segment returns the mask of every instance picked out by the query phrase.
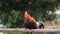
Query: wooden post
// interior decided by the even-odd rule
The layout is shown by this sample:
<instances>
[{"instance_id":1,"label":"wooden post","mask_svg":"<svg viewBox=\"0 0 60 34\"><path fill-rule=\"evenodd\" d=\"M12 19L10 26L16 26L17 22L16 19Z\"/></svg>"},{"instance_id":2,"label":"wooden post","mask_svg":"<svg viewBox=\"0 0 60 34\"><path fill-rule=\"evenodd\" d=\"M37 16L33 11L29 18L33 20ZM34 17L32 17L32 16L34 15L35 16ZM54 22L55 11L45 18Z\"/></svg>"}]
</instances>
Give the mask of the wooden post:
<instances>
[{"instance_id":1,"label":"wooden post","mask_svg":"<svg viewBox=\"0 0 60 34\"><path fill-rule=\"evenodd\" d=\"M31 32L31 34L34 34L34 32Z\"/></svg>"},{"instance_id":2,"label":"wooden post","mask_svg":"<svg viewBox=\"0 0 60 34\"><path fill-rule=\"evenodd\" d=\"M25 32L25 34L30 34L30 32Z\"/></svg>"}]
</instances>

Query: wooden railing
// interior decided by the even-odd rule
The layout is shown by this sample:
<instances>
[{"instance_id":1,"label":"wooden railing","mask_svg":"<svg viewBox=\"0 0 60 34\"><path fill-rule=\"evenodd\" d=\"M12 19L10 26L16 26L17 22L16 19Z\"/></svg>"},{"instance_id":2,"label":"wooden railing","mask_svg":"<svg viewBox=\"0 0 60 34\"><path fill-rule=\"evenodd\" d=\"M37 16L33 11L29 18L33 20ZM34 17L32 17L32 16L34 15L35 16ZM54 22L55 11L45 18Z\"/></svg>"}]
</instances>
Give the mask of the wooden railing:
<instances>
[{"instance_id":1,"label":"wooden railing","mask_svg":"<svg viewBox=\"0 0 60 34\"><path fill-rule=\"evenodd\" d=\"M32 30L21 28L2 28L4 29L0 29L0 32L6 31L7 33L7 31L10 32L60 32L60 29L30 29Z\"/></svg>"},{"instance_id":2,"label":"wooden railing","mask_svg":"<svg viewBox=\"0 0 60 34\"><path fill-rule=\"evenodd\" d=\"M30 32L32 34L35 32L48 32L46 33L51 32L60 32L60 29L31 29L31 30L23 28L2 28L4 29L0 29L0 32Z\"/></svg>"}]
</instances>

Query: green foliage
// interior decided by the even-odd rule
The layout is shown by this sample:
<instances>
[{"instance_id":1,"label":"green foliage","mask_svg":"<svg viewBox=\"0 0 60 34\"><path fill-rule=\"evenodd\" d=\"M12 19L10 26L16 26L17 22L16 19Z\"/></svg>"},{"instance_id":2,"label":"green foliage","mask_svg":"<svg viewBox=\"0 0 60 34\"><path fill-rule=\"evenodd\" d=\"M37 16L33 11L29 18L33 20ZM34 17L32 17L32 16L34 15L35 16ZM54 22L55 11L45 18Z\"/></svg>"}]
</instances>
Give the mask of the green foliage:
<instances>
[{"instance_id":1,"label":"green foliage","mask_svg":"<svg viewBox=\"0 0 60 34\"><path fill-rule=\"evenodd\" d=\"M33 2L30 6L30 9L34 12L32 13L34 17L38 20L38 19L42 19L43 21L50 20L51 20L55 19L54 15L57 16L54 14L54 6L55 7L57 7L53 4L55 4L55 0L54 2L51 0L45 0L47 1L41 0L36 0L34 4ZM50 10L53 14L52 16L49 15L52 15L46 12L49 11L50 13ZM31 11L30 10L30 12L31 12ZM52 18L53 19L51 19L51 18Z\"/></svg>"},{"instance_id":2,"label":"green foliage","mask_svg":"<svg viewBox=\"0 0 60 34\"><path fill-rule=\"evenodd\" d=\"M0 19L3 21L6 15L5 13L2 13Z\"/></svg>"},{"instance_id":3,"label":"green foliage","mask_svg":"<svg viewBox=\"0 0 60 34\"><path fill-rule=\"evenodd\" d=\"M16 26L16 24L13 25L13 23L17 22L17 20L21 21L19 20L23 21L22 12L18 12L18 11L13 10L9 13L3 13L1 14L1 18L0 18L2 21L2 23L8 27L14 26L15 28ZM22 25L21 25L22 27L24 26ZM20 23L20 22L19 21L19 23Z\"/></svg>"},{"instance_id":4,"label":"green foliage","mask_svg":"<svg viewBox=\"0 0 60 34\"><path fill-rule=\"evenodd\" d=\"M24 34L26 33L20 32L4 32L4 34Z\"/></svg>"},{"instance_id":5,"label":"green foliage","mask_svg":"<svg viewBox=\"0 0 60 34\"><path fill-rule=\"evenodd\" d=\"M42 19L43 21L46 21L46 20L54 20L56 18L56 15L54 14L54 7L56 7L56 3L55 2L56 2L56 0L4 0L2 1L0 0L0 7L1 9L0 9L1 17L0 18L2 20L2 23L8 27L14 26L17 27L17 25L20 26L17 24L18 22L20 23L21 21L24 21L24 17L23 17L24 12L26 9L30 15L37 19L36 20ZM52 14L49 14L50 11L52 12ZM24 27L24 25L20 25L21 26ZM48 12L47 12L48 11ZM20 22L19 22L20 21ZM8 25L9 24L9 25Z\"/></svg>"},{"instance_id":6,"label":"green foliage","mask_svg":"<svg viewBox=\"0 0 60 34\"><path fill-rule=\"evenodd\" d=\"M9 28L9 26L10 28L12 24L11 23L11 22L9 22L4 25Z\"/></svg>"}]
</instances>

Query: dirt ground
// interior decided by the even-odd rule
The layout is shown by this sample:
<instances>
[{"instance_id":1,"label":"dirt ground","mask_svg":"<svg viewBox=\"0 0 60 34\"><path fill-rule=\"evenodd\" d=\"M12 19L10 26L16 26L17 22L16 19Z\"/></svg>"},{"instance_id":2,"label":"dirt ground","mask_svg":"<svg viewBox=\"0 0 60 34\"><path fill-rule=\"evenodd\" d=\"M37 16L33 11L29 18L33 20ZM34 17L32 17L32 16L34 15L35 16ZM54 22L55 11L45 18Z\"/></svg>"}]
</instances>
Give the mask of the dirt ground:
<instances>
[{"instance_id":1,"label":"dirt ground","mask_svg":"<svg viewBox=\"0 0 60 34\"><path fill-rule=\"evenodd\" d=\"M59 25L55 23L52 24L50 21L47 21L44 23L45 25L44 24L45 28L49 28L50 26L50 28L57 27Z\"/></svg>"}]
</instances>

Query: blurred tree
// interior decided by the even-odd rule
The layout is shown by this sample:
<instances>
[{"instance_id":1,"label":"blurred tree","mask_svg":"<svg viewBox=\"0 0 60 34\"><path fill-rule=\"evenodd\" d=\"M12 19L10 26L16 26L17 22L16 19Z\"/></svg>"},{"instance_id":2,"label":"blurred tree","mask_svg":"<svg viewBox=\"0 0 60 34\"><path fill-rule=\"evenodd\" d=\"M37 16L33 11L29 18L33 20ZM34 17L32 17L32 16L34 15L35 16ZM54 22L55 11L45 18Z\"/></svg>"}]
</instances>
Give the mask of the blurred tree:
<instances>
[{"instance_id":1,"label":"blurred tree","mask_svg":"<svg viewBox=\"0 0 60 34\"><path fill-rule=\"evenodd\" d=\"M35 3L33 3L30 5L30 9L33 10L33 13L32 13L33 15L36 19L39 19L41 17L44 20L45 19L45 20L48 20L49 19L50 20L51 17L49 17L49 13L47 13L51 11L53 14L52 16L53 19L51 19L52 21L55 17L54 17L54 11L55 11L54 7L57 7L55 6L56 0L53 1L52 0L36 0ZM49 11L47 12L47 11ZM53 17L54 17L54 18Z\"/></svg>"},{"instance_id":2,"label":"blurred tree","mask_svg":"<svg viewBox=\"0 0 60 34\"><path fill-rule=\"evenodd\" d=\"M15 27L16 27L18 26L16 24L18 24L23 21L24 21L24 19L23 15L25 10L27 10L29 14L38 20L38 19L42 19L44 21L48 20L52 20L56 18L55 16L56 16L54 13L55 9L53 9L57 6L57 2L59 1L55 0L0 0L0 8L1 18L3 22L4 24L5 22L5 26L6 25L9 27L14 24L15 25L16 25ZM7 23L11 25L8 26Z\"/></svg>"}]
</instances>

